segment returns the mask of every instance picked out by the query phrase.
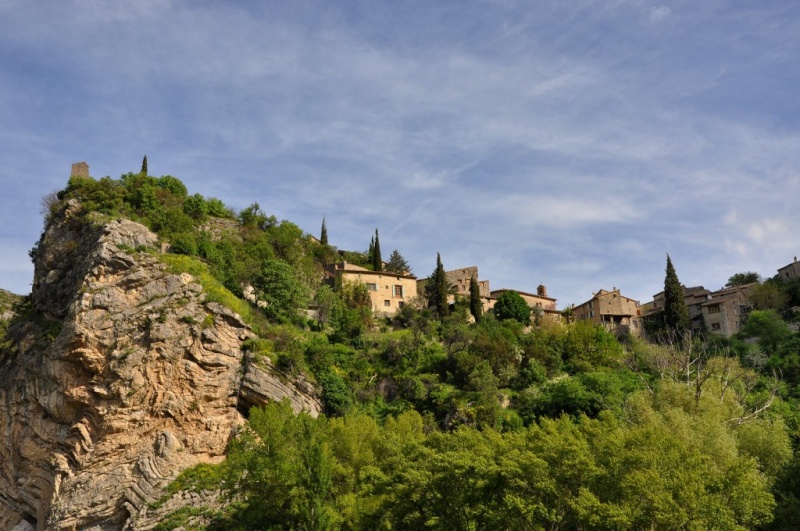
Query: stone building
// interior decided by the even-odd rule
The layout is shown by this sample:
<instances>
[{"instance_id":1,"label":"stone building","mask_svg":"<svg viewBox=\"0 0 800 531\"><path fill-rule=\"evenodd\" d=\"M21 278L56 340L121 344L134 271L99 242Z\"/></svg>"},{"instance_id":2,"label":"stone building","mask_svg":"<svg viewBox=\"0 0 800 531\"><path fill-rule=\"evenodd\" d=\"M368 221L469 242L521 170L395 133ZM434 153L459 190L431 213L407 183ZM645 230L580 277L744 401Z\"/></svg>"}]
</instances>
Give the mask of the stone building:
<instances>
[{"instance_id":1,"label":"stone building","mask_svg":"<svg viewBox=\"0 0 800 531\"><path fill-rule=\"evenodd\" d=\"M683 286L684 292L684 299L687 306L690 323L690 330L694 333L699 333L703 328L703 318L702 305L710 296L711 292L702 286L688 287ZM644 320L649 321L656 321L660 319L665 306L665 297L664 290L655 295L652 301L641 306L641 314Z\"/></svg>"},{"instance_id":2,"label":"stone building","mask_svg":"<svg viewBox=\"0 0 800 531\"><path fill-rule=\"evenodd\" d=\"M752 309L752 305L748 298L749 291L756 283L713 291L707 290L703 286L689 287L684 287L684 299L687 306L692 334L698 334L707 332L722 335L729 337L738 332ZM654 300L641 307L643 319L647 321L659 321L664 310L664 291L654 295Z\"/></svg>"},{"instance_id":3,"label":"stone building","mask_svg":"<svg viewBox=\"0 0 800 531\"><path fill-rule=\"evenodd\" d=\"M800 278L800 262L798 262L796 255L793 262L783 267L778 269L778 274L780 278L784 280L788 280Z\"/></svg>"},{"instance_id":4,"label":"stone building","mask_svg":"<svg viewBox=\"0 0 800 531\"><path fill-rule=\"evenodd\" d=\"M413 276L382 271L377 272L358 266L343 261L330 266L328 273L338 282L358 282L366 285L371 297L373 310L376 314L389 316L393 315L409 301L417 296L417 278Z\"/></svg>"},{"instance_id":5,"label":"stone building","mask_svg":"<svg viewBox=\"0 0 800 531\"><path fill-rule=\"evenodd\" d=\"M78 162L72 164L71 171L71 177L86 177L86 178L90 177L89 172L89 165L85 162Z\"/></svg>"},{"instance_id":6,"label":"stone building","mask_svg":"<svg viewBox=\"0 0 800 531\"><path fill-rule=\"evenodd\" d=\"M447 301L451 304L455 302L455 295L466 299L470 299L470 287L471 279L475 278L478 284L480 296L484 313L488 312L493 306L494 300L492 299L489 280L480 280L477 265L464 268L444 272L448 284L454 288L455 294L449 296Z\"/></svg>"},{"instance_id":7,"label":"stone building","mask_svg":"<svg viewBox=\"0 0 800 531\"><path fill-rule=\"evenodd\" d=\"M629 333L640 337L643 333L641 318L641 308L637 300L622 296L618 288L613 288L611 292L603 289L595 293L591 299L574 307L574 316L577 322L585 320L597 324L601 324L619 336L623 336Z\"/></svg>"},{"instance_id":8,"label":"stone building","mask_svg":"<svg viewBox=\"0 0 800 531\"><path fill-rule=\"evenodd\" d=\"M716 291L711 293L706 301L701 304L702 314L705 328L708 332L729 337L738 332L746 321L749 314L753 308L747 296L750 287L756 284L749 284L744 286L737 286Z\"/></svg>"}]
</instances>

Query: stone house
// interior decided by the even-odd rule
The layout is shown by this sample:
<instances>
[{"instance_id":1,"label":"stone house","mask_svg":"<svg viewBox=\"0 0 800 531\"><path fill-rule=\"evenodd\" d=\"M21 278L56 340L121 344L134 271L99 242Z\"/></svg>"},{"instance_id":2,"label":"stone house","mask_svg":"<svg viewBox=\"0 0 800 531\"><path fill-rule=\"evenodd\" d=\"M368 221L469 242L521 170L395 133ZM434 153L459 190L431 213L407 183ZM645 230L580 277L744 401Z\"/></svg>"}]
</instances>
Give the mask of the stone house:
<instances>
[{"instance_id":1,"label":"stone house","mask_svg":"<svg viewBox=\"0 0 800 531\"><path fill-rule=\"evenodd\" d=\"M556 299L552 298L547 295L547 288L543 285L538 285L536 294L516 290L504 289L495 290L491 292L492 299L491 304L492 308L498 298L504 293L510 291L516 291L534 311L541 310L543 318L551 322L561 322L561 312L557 310Z\"/></svg>"},{"instance_id":2,"label":"stone house","mask_svg":"<svg viewBox=\"0 0 800 531\"><path fill-rule=\"evenodd\" d=\"M796 255L793 262L783 267L778 269L778 276L784 280L788 280L800 278L800 262L798 262Z\"/></svg>"},{"instance_id":3,"label":"stone house","mask_svg":"<svg viewBox=\"0 0 800 531\"><path fill-rule=\"evenodd\" d=\"M713 291L707 290L703 286L689 287L684 287L684 299L687 306L690 322L690 329L693 335L708 332L729 337L740 330L752 308L748 298L749 291L756 283ZM642 306L642 314L644 319L648 321L657 321L664 310L664 291L654 295L654 300Z\"/></svg>"},{"instance_id":4,"label":"stone house","mask_svg":"<svg viewBox=\"0 0 800 531\"><path fill-rule=\"evenodd\" d=\"M456 295L468 300L470 297L470 283L472 278L475 278L478 284L484 314L492 308L494 301L491 295L490 284L489 280L480 280L477 265L444 272L448 283L456 292L448 297L448 302L452 304L455 300Z\"/></svg>"},{"instance_id":5,"label":"stone house","mask_svg":"<svg viewBox=\"0 0 800 531\"><path fill-rule=\"evenodd\" d=\"M699 333L703 328L703 319L702 304L707 301L711 293L710 291L701 286L690 287L682 286L684 290L684 299L687 306L690 323L690 330L694 333ZM665 307L665 295L663 290L655 295L652 301L641 306L641 315L645 321L654 321L658 320Z\"/></svg>"},{"instance_id":6,"label":"stone house","mask_svg":"<svg viewBox=\"0 0 800 531\"><path fill-rule=\"evenodd\" d=\"M706 301L701 304L702 314L705 328L708 332L729 337L738 332L746 321L749 314L753 308L747 296L749 290L754 284L732 287L712 292Z\"/></svg>"},{"instance_id":7,"label":"stone house","mask_svg":"<svg viewBox=\"0 0 800 531\"><path fill-rule=\"evenodd\" d=\"M618 288L613 288L611 292L603 289L595 293L591 299L574 307L574 316L577 322L585 320L597 324L601 324L619 336L623 336L629 333L640 337L643 333L641 308L637 300L623 296Z\"/></svg>"},{"instance_id":8,"label":"stone house","mask_svg":"<svg viewBox=\"0 0 800 531\"><path fill-rule=\"evenodd\" d=\"M357 282L366 285L371 298L373 310L376 315L392 316L409 301L417 296L417 279L414 275L400 274L384 271L374 271L342 261L329 267L328 274L337 282Z\"/></svg>"}]
</instances>

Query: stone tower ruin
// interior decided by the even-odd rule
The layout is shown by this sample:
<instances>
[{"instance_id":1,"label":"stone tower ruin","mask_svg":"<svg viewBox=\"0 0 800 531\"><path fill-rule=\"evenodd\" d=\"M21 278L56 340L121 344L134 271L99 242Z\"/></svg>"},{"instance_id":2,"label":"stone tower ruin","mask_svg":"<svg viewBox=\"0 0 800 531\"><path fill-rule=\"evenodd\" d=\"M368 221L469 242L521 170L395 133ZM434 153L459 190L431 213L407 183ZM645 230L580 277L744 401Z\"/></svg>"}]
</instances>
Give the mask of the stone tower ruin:
<instances>
[{"instance_id":1,"label":"stone tower ruin","mask_svg":"<svg viewBox=\"0 0 800 531\"><path fill-rule=\"evenodd\" d=\"M84 177L89 178L89 165L85 162L78 162L72 164L71 177Z\"/></svg>"}]
</instances>

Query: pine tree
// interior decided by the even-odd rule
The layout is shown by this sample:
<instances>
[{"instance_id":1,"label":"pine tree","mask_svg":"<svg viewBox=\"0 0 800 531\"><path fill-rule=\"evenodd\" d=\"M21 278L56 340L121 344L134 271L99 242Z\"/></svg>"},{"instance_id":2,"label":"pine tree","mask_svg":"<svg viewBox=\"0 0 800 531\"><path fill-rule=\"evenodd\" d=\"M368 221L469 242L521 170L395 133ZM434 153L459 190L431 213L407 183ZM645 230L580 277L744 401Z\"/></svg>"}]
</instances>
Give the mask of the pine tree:
<instances>
[{"instance_id":1,"label":"pine tree","mask_svg":"<svg viewBox=\"0 0 800 531\"><path fill-rule=\"evenodd\" d=\"M398 250L393 250L391 254L388 262L386 266L386 271L387 271L399 274L406 274L410 273L410 267L408 263Z\"/></svg>"},{"instance_id":2,"label":"pine tree","mask_svg":"<svg viewBox=\"0 0 800 531\"><path fill-rule=\"evenodd\" d=\"M664 317L665 324L668 332L676 334L679 337L683 337L689 329L689 323L688 308L685 302L684 290L678 278L677 274L668 254L667 256L666 273L664 287L664 296L665 300Z\"/></svg>"},{"instance_id":3,"label":"pine tree","mask_svg":"<svg viewBox=\"0 0 800 531\"><path fill-rule=\"evenodd\" d=\"M140 173L143 175L147 176L148 174L148 166L147 157L148 156L144 155L142 163L142 165Z\"/></svg>"},{"instance_id":4,"label":"pine tree","mask_svg":"<svg viewBox=\"0 0 800 531\"><path fill-rule=\"evenodd\" d=\"M328 245L328 237L325 218L323 217L321 229L320 242L323 245Z\"/></svg>"},{"instance_id":5,"label":"pine tree","mask_svg":"<svg viewBox=\"0 0 800 531\"><path fill-rule=\"evenodd\" d=\"M429 307L435 308L440 318L443 319L447 316L449 308L447 299L449 290L445 273L439 253L437 253L437 263L436 268L428 280L425 288Z\"/></svg>"},{"instance_id":6,"label":"pine tree","mask_svg":"<svg viewBox=\"0 0 800 531\"><path fill-rule=\"evenodd\" d=\"M483 306L481 298L479 285L474 275L470 280L470 311L476 322L479 321L482 316L483 310Z\"/></svg>"},{"instance_id":7,"label":"pine tree","mask_svg":"<svg viewBox=\"0 0 800 531\"><path fill-rule=\"evenodd\" d=\"M381 271L383 268L383 264L382 260L379 239L378 230L376 227L374 239L374 243L372 255L372 263L374 271Z\"/></svg>"}]
</instances>

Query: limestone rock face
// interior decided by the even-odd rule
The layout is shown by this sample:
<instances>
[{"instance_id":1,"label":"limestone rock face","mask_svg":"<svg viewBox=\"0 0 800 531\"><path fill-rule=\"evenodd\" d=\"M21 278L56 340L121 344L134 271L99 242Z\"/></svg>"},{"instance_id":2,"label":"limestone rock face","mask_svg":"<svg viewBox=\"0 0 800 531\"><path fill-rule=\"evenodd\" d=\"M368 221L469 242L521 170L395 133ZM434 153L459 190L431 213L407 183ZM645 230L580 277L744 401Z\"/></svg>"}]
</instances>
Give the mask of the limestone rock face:
<instances>
[{"instance_id":1,"label":"limestone rock face","mask_svg":"<svg viewBox=\"0 0 800 531\"><path fill-rule=\"evenodd\" d=\"M296 411L305 410L316 416L321 408L310 385L276 378L270 368L251 364L239 345L252 334L238 315L216 303L206 303L202 288L189 274L170 274L153 253L159 242L144 226L125 220L94 226L76 215L81 206L71 201L51 220L34 255L35 269L30 320L18 319L7 334L13 345L0 353L0 529L93 530L137 529L149 503L160 497L163 487L182 470L197 463L222 461L228 443L248 407L288 397Z\"/></svg>"}]
</instances>

